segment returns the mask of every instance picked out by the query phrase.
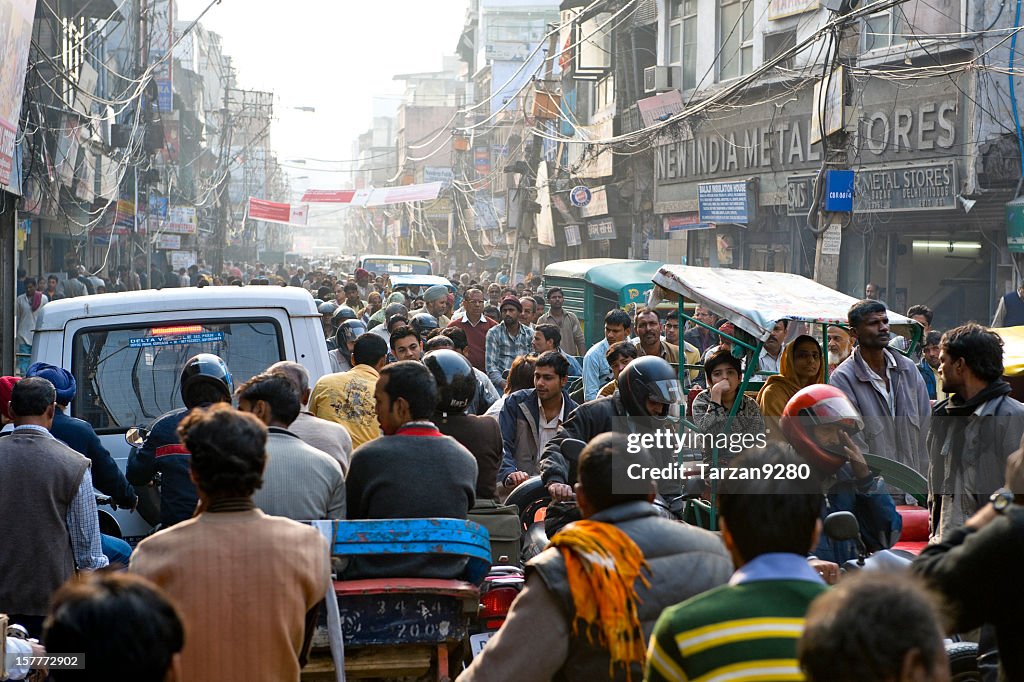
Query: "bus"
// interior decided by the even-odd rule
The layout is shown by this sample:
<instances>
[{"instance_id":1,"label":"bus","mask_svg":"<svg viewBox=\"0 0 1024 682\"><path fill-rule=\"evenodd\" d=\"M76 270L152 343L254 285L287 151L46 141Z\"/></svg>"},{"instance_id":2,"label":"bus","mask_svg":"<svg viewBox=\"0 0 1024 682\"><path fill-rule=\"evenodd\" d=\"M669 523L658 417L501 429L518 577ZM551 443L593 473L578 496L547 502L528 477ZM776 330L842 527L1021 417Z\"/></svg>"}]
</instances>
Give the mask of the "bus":
<instances>
[{"instance_id":1,"label":"bus","mask_svg":"<svg viewBox=\"0 0 1024 682\"><path fill-rule=\"evenodd\" d=\"M419 257L371 254L363 256L358 259L356 267L364 269L372 273L394 275L432 275L432 264L428 259Z\"/></svg>"}]
</instances>

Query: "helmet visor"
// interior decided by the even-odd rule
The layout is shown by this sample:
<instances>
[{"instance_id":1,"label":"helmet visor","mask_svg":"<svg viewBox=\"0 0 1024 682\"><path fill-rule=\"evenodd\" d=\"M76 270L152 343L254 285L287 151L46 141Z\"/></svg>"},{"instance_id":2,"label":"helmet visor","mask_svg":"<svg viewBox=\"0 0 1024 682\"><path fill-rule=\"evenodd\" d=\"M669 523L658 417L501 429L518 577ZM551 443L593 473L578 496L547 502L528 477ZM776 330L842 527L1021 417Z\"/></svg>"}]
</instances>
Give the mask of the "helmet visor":
<instances>
[{"instance_id":1,"label":"helmet visor","mask_svg":"<svg viewBox=\"0 0 1024 682\"><path fill-rule=\"evenodd\" d=\"M668 379L666 380L652 381L648 383L649 393L648 398L655 402L663 404L672 404L681 403L683 399L683 394L680 382L676 379Z\"/></svg>"},{"instance_id":2,"label":"helmet visor","mask_svg":"<svg viewBox=\"0 0 1024 682\"><path fill-rule=\"evenodd\" d=\"M800 410L799 416L808 419L811 425L819 425L838 424L850 432L858 432L863 429L863 420L858 411L846 396L835 396L818 401L811 407Z\"/></svg>"}]
</instances>

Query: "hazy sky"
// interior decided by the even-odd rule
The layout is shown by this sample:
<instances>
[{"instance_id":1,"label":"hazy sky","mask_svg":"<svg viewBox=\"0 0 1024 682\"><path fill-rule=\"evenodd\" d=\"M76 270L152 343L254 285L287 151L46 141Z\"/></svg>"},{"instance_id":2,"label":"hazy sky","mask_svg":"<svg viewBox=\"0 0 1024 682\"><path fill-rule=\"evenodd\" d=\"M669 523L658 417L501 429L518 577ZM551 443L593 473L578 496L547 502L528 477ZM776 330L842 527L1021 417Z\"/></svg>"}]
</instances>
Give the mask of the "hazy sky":
<instances>
[{"instance_id":1,"label":"hazy sky","mask_svg":"<svg viewBox=\"0 0 1024 682\"><path fill-rule=\"evenodd\" d=\"M454 54L468 7L467 0L254 0L223 0L206 14L201 24L222 36L225 52L233 58L240 87L273 91L276 96L272 144L281 159L351 159L353 138L370 127L372 114L394 113L403 84L392 80L394 74L440 70L443 54ZM315 168L338 168L337 164L309 161L304 167L288 168L294 189L340 187L342 173L316 172ZM191 21L209 5L211 0L178 0L178 20ZM287 108L314 106L317 113L305 113Z\"/></svg>"}]
</instances>

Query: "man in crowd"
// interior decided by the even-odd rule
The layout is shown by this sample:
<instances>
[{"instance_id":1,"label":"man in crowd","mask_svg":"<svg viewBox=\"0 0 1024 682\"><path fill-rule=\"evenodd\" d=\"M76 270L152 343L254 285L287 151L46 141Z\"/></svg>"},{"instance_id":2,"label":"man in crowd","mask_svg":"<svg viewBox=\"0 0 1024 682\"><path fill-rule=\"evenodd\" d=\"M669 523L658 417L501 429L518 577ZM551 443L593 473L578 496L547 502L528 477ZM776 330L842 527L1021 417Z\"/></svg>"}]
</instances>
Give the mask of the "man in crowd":
<instances>
[{"instance_id":1,"label":"man in crowd","mask_svg":"<svg viewBox=\"0 0 1024 682\"><path fill-rule=\"evenodd\" d=\"M78 266L75 264L71 264L66 267L66 280L64 283L64 298L72 298L87 295L88 292L85 285L78 278Z\"/></svg>"},{"instance_id":2,"label":"man in crowd","mask_svg":"<svg viewBox=\"0 0 1024 682\"><path fill-rule=\"evenodd\" d=\"M578 407L565 390L568 370L568 363L559 351L546 351L537 359L534 371L534 388L515 392L507 396L499 417L503 443L503 458L498 477L505 489L505 495L528 478L538 473L538 461L549 440L556 435L560 426L570 413Z\"/></svg>"},{"instance_id":3,"label":"man in crowd","mask_svg":"<svg viewBox=\"0 0 1024 682\"><path fill-rule=\"evenodd\" d=\"M358 285L353 281L349 281L343 286L344 299L343 303L348 306L354 311L362 311L367 305L365 301L361 299Z\"/></svg>"},{"instance_id":4,"label":"man in crowd","mask_svg":"<svg viewBox=\"0 0 1024 682\"><path fill-rule=\"evenodd\" d=\"M348 470L352 449L352 440L346 428L340 424L316 416L304 407L308 405L312 391L309 385L309 374L305 367L298 363L287 361L281 361L272 365L267 369L268 373L281 374L292 382L299 394L300 412L287 428L309 445L328 454L338 462L344 475Z\"/></svg>"},{"instance_id":5,"label":"man in crowd","mask_svg":"<svg viewBox=\"0 0 1024 682\"><path fill-rule=\"evenodd\" d=\"M207 407L216 403L231 403L233 388L230 373L226 364L219 356L203 353L190 358L185 364L180 377L180 392L184 407L164 414L154 422L141 448L132 451L127 462L126 478L136 487L147 486L157 474L161 473L160 498L161 527L167 528L192 516L195 510L198 497L190 472L190 453L178 438L178 426L191 409L198 407Z\"/></svg>"},{"instance_id":6,"label":"man in crowd","mask_svg":"<svg viewBox=\"0 0 1024 682\"><path fill-rule=\"evenodd\" d=\"M798 646L800 665L809 682L859 682L870 679L880 682L944 682L949 679L949 664L946 658L942 627L943 611L935 596L918 581L902 574L864 571L843 579L838 586L825 592L813 601L806 615L805 629Z\"/></svg>"},{"instance_id":7,"label":"man in crowd","mask_svg":"<svg viewBox=\"0 0 1024 682\"><path fill-rule=\"evenodd\" d=\"M835 326L829 326L827 329L828 351L828 371L829 377L835 371L836 367L849 357L851 353L851 341L849 333L841 327Z\"/></svg>"},{"instance_id":8,"label":"man in crowd","mask_svg":"<svg viewBox=\"0 0 1024 682\"><path fill-rule=\"evenodd\" d=\"M529 354L533 349L533 340L534 332L532 327L521 324L519 319L522 312L522 304L516 296L508 296L503 299L499 310L502 317L502 323L488 331L486 337L486 372L497 389L503 390L505 383L505 375L517 356Z\"/></svg>"},{"instance_id":9,"label":"man in crowd","mask_svg":"<svg viewBox=\"0 0 1024 682\"><path fill-rule=\"evenodd\" d=\"M423 295L423 299L425 303L425 310L436 319L440 327L447 327L451 321L445 314L447 307L448 288L442 285L435 285L428 288Z\"/></svg>"},{"instance_id":10,"label":"man in crowd","mask_svg":"<svg viewBox=\"0 0 1024 682\"><path fill-rule=\"evenodd\" d=\"M679 331L680 327L679 314L677 311L670 311L666 316L664 323L664 335L666 342L674 345L679 346Z\"/></svg>"},{"instance_id":11,"label":"man in crowd","mask_svg":"<svg viewBox=\"0 0 1024 682\"><path fill-rule=\"evenodd\" d=\"M299 394L295 386L285 375L268 373L255 376L236 390L239 410L253 414L267 427L266 449L268 462L263 472L263 484L254 496L255 505L269 515L286 517L296 520L343 519L346 512L345 482L340 464L329 455L307 444L288 428L300 412Z\"/></svg>"},{"instance_id":12,"label":"man in crowd","mask_svg":"<svg viewBox=\"0 0 1024 682\"><path fill-rule=\"evenodd\" d=\"M606 359L613 373L613 379L606 384L599 392L599 397L607 397L613 395L617 388L617 380L621 373L630 362L638 357L638 347L629 341L623 341L611 345L606 353Z\"/></svg>"},{"instance_id":13,"label":"man in crowd","mask_svg":"<svg viewBox=\"0 0 1024 682\"><path fill-rule=\"evenodd\" d=\"M438 388L432 372L420 362L402 361L383 367L375 387L376 415L384 436L356 449L346 481L348 519L439 518L466 519L469 510L474 506L478 467L473 455L454 439L443 435L431 421L438 401ZM345 576L409 576L451 578L461 573L463 561L427 557L366 557L353 560Z\"/></svg>"},{"instance_id":14,"label":"man in crowd","mask_svg":"<svg viewBox=\"0 0 1024 682\"><path fill-rule=\"evenodd\" d=\"M946 534L963 525L1004 482L1007 458L1018 446L1024 433L1024 405L1010 397L1011 386L1003 380L1003 350L1001 338L993 331L973 322L944 333L941 342L942 390L952 396L934 406L931 431L928 435L928 449L930 458L929 485L931 496L931 528L933 541L941 541Z\"/></svg>"},{"instance_id":15,"label":"man in crowd","mask_svg":"<svg viewBox=\"0 0 1024 682\"><path fill-rule=\"evenodd\" d=\"M266 428L256 417L220 404L189 413L179 426L179 437L191 453L191 470L200 495L199 513L193 518L148 537L140 543L133 554L129 570L157 584L179 608L187 633L181 657L182 680L242 680L264 682L300 679L300 663L311 643L318 606L324 599L331 578L328 544L317 530L289 519L265 515L253 502L253 495L261 485L266 459ZM245 567L245 580L239 580L239 567Z\"/></svg>"},{"instance_id":16,"label":"man in crowd","mask_svg":"<svg viewBox=\"0 0 1024 682\"><path fill-rule=\"evenodd\" d=\"M708 349L717 344L719 338L711 330L699 325L693 325L689 330L684 333L684 340L697 348L702 358L707 353ZM713 326L716 320L715 316L706 307L698 305L695 309L693 316L694 319L707 325Z\"/></svg>"},{"instance_id":17,"label":"man in crowd","mask_svg":"<svg viewBox=\"0 0 1024 682\"><path fill-rule=\"evenodd\" d=\"M422 356L422 350L420 336L412 327L408 326L399 327L391 333L389 341L392 353L397 361L410 360L419 361Z\"/></svg>"},{"instance_id":18,"label":"man in crowd","mask_svg":"<svg viewBox=\"0 0 1024 682\"><path fill-rule=\"evenodd\" d=\"M523 309L521 316L521 321L524 325L533 326L536 322L537 313L536 312L536 304L532 297L533 296L522 296L520 299Z\"/></svg>"},{"instance_id":19,"label":"man in crowd","mask_svg":"<svg viewBox=\"0 0 1024 682\"><path fill-rule=\"evenodd\" d=\"M914 352L908 356L913 361L917 363L921 362L923 350L923 345L927 336L932 330L931 324L933 317L933 310L927 306L918 304L910 307L907 312L907 317L916 321L923 327L921 339ZM906 352L909 347L910 341L906 336L896 336L890 342L889 346L902 352Z\"/></svg>"},{"instance_id":20,"label":"man in crowd","mask_svg":"<svg viewBox=\"0 0 1024 682\"><path fill-rule=\"evenodd\" d=\"M855 439L862 451L896 460L926 475L928 468L928 452L926 442L931 408L923 378L914 363L901 354L888 349L890 334L886 308L880 301L862 300L851 306L848 316L849 328L858 345L850 357L837 367L828 382L841 389L848 396L865 420L866 427Z\"/></svg>"},{"instance_id":21,"label":"man in crowd","mask_svg":"<svg viewBox=\"0 0 1024 682\"><path fill-rule=\"evenodd\" d=\"M26 277L24 281L25 291L16 297L15 306L17 321L17 355L19 372L23 377L29 365L38 312L48 301L47 296L37 289L35 277Z\"/></svg>"},{"instance_id":22,"label":"man in crowd","mask_svg":"<svg viewBox=\"0 0 1024 682\"><path fill-rule=\"evenodd\" d=\"M501 397L499 393L485 372L474 366L473 370L477 384L476 393L470 405L467 409L467 413L481 415ZM453 349L468 359L472 363L469 357L469 350L467 338L463 329L454 326L450 326L442 330L441 335L451 341Z\"/></svg>"},{"instance_id":23,"label":"man in crowd","mask_svg":"<svg viewBox=\"0 0 1024 682\"><path fill-rule=\"evenodd\" d=\"M662 326L660 318L655 310L648 308L638 310L636 317L636 330L637 338L633 341L638 351L638 356L651 355L660 357L671 364L676 365L680 362L678 347L662 339ZM700 361L697 349L684 340L683 364L697 365ZM694 379L699 371L695 369L686 373L690 380Z\"/></svg>"},{"instance_id":24,"label":"man in crowd","mask_svg":"<svg viewBox=\"0 0 1024 682\"><path fill-rule=\"evenodd\" d=\"M6 613L13 622L25 626L33 636L39 637L52 593L78 571L95 570L109 565L102 551L96 505L88 459L53 437L50 430L56 407L56 391L50 382L40 377L29 377L13 385L9 408L14 420L14 432L0 439L0 595L0 613Z\"/></svg>"},{"instance_id":25,"label":"man in crowd","mask_svg":"<svg viewBox=\"0 0 1024 682\"><path fill-rule=\"evenodd\" d=\"M539 355L547 351L556 351L564 356L569 365L569 372L571 376L578 377L582 377L582 369L575 357L567 354L560 349L561 335L560 329L553 324L547 323L537 325L534 332L533 347L534 352Z\"/></svg>"},{"instance_id":26,"label":"man in crowd","mask_svg":"<svg viewBox=\"0 0 1024 682\"><path fill-rule=\"evenodd\" d=\"M484 294L479 288L471 288L466 293L463 301L465 313L462 317L451 322L448 327L461 329L465 333L467 344L467 357L475 368L486 372L486 338L490 329L496 326L495 322L483 314L484 308Z\"/></svg>"},{"instance_id":27,"label":"man in crowd","mask_svg":"<svg viewBox=\"0 0 1024 682\"><path fill-rule=\"evenodd\" d=\"M1008 457L1005 475L1005 488L999 490L961 527L946 533L941 541L925 548L911 568L926 579L948 605L952 620L948 624L948 632L968 632L986 624L993 627L998 653L1001 680L1024 680L1024 649L1019 645L1024 639L1024 623L1019 615L1024 611L1024 592L1020 591L1017 572L1006 568L1018 566L1024 559L1024 462L1024 440L1020 447ZM981 631L984 639L987 627Z\"/></svg>"},{"instance_id":28,"label":"man in crowd","mask_svg":"<svg viewBox=\"0 0 1024 682\"><path fill-rule=\"evenodd\" d=\"M552 546L526 564L527 581L499 631L459 679L473 682L506 680L589 679L641 679L645 643L659 614L673 602L694 596L725 583L731 566L719 540L705 530L661 518L651 503L655 492L649 480L624 487L630 465L653 466L646 452L632 453L623 434L603 433L590 442L580 456L576 496L584 520L569 526L553 537Z\"/></svg>"},{"instance_id":29,"label":"man in crowd","mask_svg":"<svg viewBox=\"0 0 1024 682\"><path fill-rule=\"evenodd\" d=\"M805 482L790 480L726 480L721 483L717 499L722 539L737 570L727 584L663 610L650 641L645 680L653 682L720 678L739 669L750 679L800 679L801 675L797 662L797 643L803 631L806 611L813 600L828 589L818 573L808 563L806 557L816 543L820 529L819 516L824 497ZM765 465L796 465L799 460L781 449L763 451L752 450L733 461L736 467L758 469Z\"/></svg>"},{"instance_id":30,"label":"man in crowd","mask_svg":"<svg viewBox=\"0 0 1024 682\"><path fill-rule=\"evenodd\" d=\"M877 301L887 308L887 303L880 298L880 289L878 285L872 282L870 282L865 285L865 299Z\"/></svg>"},{"instance_id":31,"label":"man in crowd","mask_svg":"<svg viewBox=\"0 0 1024 682\"><path fill-rule=\"evenodd\" d=\"M75 652L84 655L91 679L130 680L137 682L177 682L181 679L181 654L184 644L184 628L180 614L162 590L149 581L131 574L99 572L65 583L53 596L43 638L46 652ZM48 673L55 682L83 680L82 670L55 668Z\"/></svg>"},{"instance_id":32,"label":"man in crowd","mask_svg":"<svg viewBox=\"0 0 1024 682\"><path fill-rule=\"evenodd\" d=\"M98 437L91 425L86 421L72 417L65 413L77 393L77 384L73 375L67 370L44 363L36 362L28 368L27 377L42 377L55 386L57 405L50 430L53 436L90 460L91 474L95 488L102 493L111 497L115 505L135 511L138 501L138 496ZM131 550L130 545L119 538L103 534L101 540L103 551L111 563L126 566Z\"/></svg>"},{"instance_id":33,"label":"man in crowd","mask_svg":"<svg viewBox=\"0 0 1024 682\"><path fill-rule=\"evenodd\" d=\"M342 425L349 432L354 449L378 437L380 433L374 405L374 390L382 369L386 363L388 349L383 339L373 334L364 334L356 340L352 353L354 366L350 371L326 375L320 378L312 392L309 404L313 415Z\"/></svg>"},{"instance_id":34,"label":"man in crowd","mask_svg":"<svg viewBox=\"0 0 1024 682\"><path fill-rule=\"evenodd\" d=\"M783 344L785 339L787 328L787 323L785 320L776 322L768 338L764 341L762 351L760 352L759 359L758 371L778 373L780 370L780 362Z\"/></svg>"},{"instance_id":35,"label":"man in crowd","mask_svg":"<svg viewBox=\"0 0 1024 682\"><path fill-rule=\"evenodd\" d=\"M927 333L923 340L922 358L917 366L924 380L930 401L943 400L947 397L942 387L941 377L939 371L941 364L940 360L941 354L941 343L942 333L932 330Z\"/></svg>"},{"instance_id":36,"label":"man in crowd","mask_svg":"<svg viewBox=\"0 0 1024 682\"><path fill-rule=\"evenodd\" d=\"M577 357L583 355L586 349L585 337L578 317L572 312L564 309L564 295L562 289L558 287L551 287L546 293L548 304L550 308L549 312L539 315L537 319L537 324L553 324L558 327L561 333L561 339L560 348L568 354Z\"/></svg>"},{"instance_id":37,"label":"man in crowd","mask_svg":"<svg viewBox=\"0 0 1024 682\"><path fill-rule=\"evenodd\" d=\"M496 283L493 283L488 286L487 293L487 304L498 307L500 303L502 295L502 289L500 285Z\"/></svg>"},{"instance_id":38,"label":"man in crowd","mask_svg":"<svg viewBox=\"0 0 1024 682\"><path fill-rule=\"evenodd\" d=\"M423 364L432 372L438 388L438 402L432 419L440 432L453 438L469 450L477 462L478 474L475 493L477 502L495 499L498 472L502 457L502 440L500 428L496 421L467 411L476 395L477 386L473 368L465 357L450 347L429 351L423 358ZM440 340L452 344L451 339L439 335L430 341Z\"/></svg>"},{"instance_id":39,"label":"man in crowd","mask_svg":"<svg viewBox=\"0 0 1024 682\"><path fill-rule=\"evenodd\" d=\"M584 390L584 400L588 402L596 398L600 390L613 376L611 369L608 365L605 355L609 347L613 344L628 339L631 327L630 316L625 312L617 308L608 312L605 317L604 326L605 338L595 344L589 349L584 357L583 366Z\"/></svg>"}]
</instances>

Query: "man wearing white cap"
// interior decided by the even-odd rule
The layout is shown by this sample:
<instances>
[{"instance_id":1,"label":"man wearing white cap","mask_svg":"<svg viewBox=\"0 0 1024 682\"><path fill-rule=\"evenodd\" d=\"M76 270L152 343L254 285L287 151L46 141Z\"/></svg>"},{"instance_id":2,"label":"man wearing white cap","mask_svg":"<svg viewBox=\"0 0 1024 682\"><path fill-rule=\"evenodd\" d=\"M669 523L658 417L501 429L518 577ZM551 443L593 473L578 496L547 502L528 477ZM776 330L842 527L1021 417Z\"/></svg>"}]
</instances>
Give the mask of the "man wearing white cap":
<instances>
[{"instance_id":1,"label":"man wearing white cap","mask_svg":"<svg viewBox=\"0 0 1024 682\"><path fill-rule=\"evenodd\" d=\"M427 289L423 296L426 307L426 311L436 318L440 328L447 327L451 320L444 313L446 310L447 304L448 288L442 285L434 285Z\"/></svg>"}]
</instances>

